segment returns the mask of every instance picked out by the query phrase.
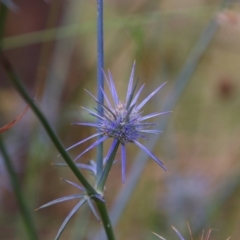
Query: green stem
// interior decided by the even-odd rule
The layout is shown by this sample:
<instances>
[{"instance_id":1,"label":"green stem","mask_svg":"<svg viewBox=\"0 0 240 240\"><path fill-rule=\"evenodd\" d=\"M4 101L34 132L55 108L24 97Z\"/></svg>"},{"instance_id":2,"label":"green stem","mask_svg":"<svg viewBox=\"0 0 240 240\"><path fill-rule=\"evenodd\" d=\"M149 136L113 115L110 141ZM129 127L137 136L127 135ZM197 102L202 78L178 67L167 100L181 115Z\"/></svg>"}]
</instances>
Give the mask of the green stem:
<instances>
[{"instance_id":1,"label":"green stem","mask_svg":"<svg viewBox=\"0 0 240 240\"><path fill-rule=\"evenodd\" d=\"M97 187L96 188L98 192L102 193L104 191L104 187L109 173L115 157L120 143L118 140L114 140L110 150L110 154L107 160L107 163L105 167L103 172L102 173L101 177L97 183Z\"/></svg>"},{"instance_id":2,"label":"green stem","mask_svg":"<svg viewBox=\"0 0 240 240\"><path fill-rule=\"evenodd\" d=\"M57 136L54 132L47 120L40 110L34 102L27 92L20 79L15 73L9 62L1 52L0 54L0 58L2 62L4 68L8 76L14 85L17 90L23 98L28 104L31 108L42 124L50 138L61 155L79 181L80 181L85 188L87 192L90 196L94 196L98 195L97 191L92 187L81 173L65 150ZM109 240L115 240L114 236L112 226L107 212L105 203L101 201L97 198L93 198L98 208L108 239Z\"/></svg>"},{"instance_id":3,"label":"green stem","mask_svg":"<svg viewBox=\"0 0 240 240\"><path fill-rule=\"evenodd\" d=\"M65 150L62 144L53 130L45 117L37 106L33 100L28 94L20 79L19 78L15 73L6 57L2 54L1 55L1 60L4 68L8 76L14 85L15 87L23 98L31 108L38 118L44 127L50 138L61 155L77 178L82 184L85 188L89 195L94 195L98 193L95 190L89 183L81 173L75 164L72 160L69 155Z\"/></svg>"},{"instance_id":4,"label":"green stem","mask_svg":"<svg viewBox=\"0 0 240 240\"><path fill-rule=\"evenodd\" d=\"M29 239L33 240L37 240L38 238L31 216L31 215L27 207L26 202L22 194L18 179L11 161L9 156L3 143L0 136L0 150L2 154L4 163L8 172L12 187L17 202L21 213L22 218L26 228L27 234L28 232Z\"/></svg>"},{"instance_id":5,"label":"green stem","mask_svg":"<svg viewBox=\"0 0 240 240\"><path fill-rule=\"evenodd\" d=\"M99 211L99 213L101 216L102 221L104 226L105 231L107 235L107 239L110 240L115 240L115 238L114 234L113 229L110 218L109 217L107 209L105 203L104 205L101 201L97 200L99 201L95 201Z\"/></svg>"}]
</instances>

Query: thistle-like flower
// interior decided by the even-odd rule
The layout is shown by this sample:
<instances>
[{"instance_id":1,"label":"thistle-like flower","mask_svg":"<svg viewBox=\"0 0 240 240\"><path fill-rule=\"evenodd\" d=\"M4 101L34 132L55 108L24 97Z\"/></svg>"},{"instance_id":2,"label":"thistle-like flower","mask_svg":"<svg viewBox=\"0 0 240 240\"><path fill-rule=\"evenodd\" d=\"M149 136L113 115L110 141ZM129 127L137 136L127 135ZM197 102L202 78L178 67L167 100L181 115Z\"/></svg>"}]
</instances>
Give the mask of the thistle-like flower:
<instances>
[{"instance_id":1,"label":"thistle-like flower","mask_svg":"<svg viewBox=\"0 0 240 240\"><path fill-rule=\"evenodd\" d=\"M91 93L87 91L103 109L103 113L95 108L96 112L83 107L89 113L97 119L95 123L90 122L80 123L75 123L78 125L88 126L96 128L97 132L89 137L75 144L67 149L65 150L69 150L97 136L98 140L96 141L74 159L75 161L81 157L84 154L109 138L113 138L113 142L109 152L109 155L118 142L121 146L122 172L122 181L125 182L126 166L126 144L133 143L145 152L165 170L167 170L163 164L154 154L138 141L140 139L147 139L147 134L157 134L162 132L158 130L148 129L155 125L153 122L145 122L145 120L168 113L170 112L152 113L143 117L141 110L144 105L166 84L162 84L149 95L139 104L137 104L138 99L145 85L142 85L135 95L137 84L133 84L134 79L135 63L134 64L131 72L126 98L124 102L120 101L117 93L111 73L108 70L108 77L104 74L108 87L112 96L113 104L110 101L103 89L101 89L103 95L106 103L106 105L101 104Z\"/></svg>"}]
</instances>

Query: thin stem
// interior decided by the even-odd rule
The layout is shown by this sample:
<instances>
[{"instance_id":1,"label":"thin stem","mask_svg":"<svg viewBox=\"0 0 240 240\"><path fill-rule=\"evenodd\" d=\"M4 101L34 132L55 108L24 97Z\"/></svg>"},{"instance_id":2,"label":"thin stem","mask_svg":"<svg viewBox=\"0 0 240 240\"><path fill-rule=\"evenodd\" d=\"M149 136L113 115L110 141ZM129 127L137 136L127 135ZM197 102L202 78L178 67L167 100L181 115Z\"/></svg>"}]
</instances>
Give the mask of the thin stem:
<instances>
[{"instance_id":1,"label":"thin stem","mask_svg":"<svg viewBox=\"0 0 240 240\"><path fill-rule=\"evenodd\" d=\"M103 114L104 110L102 106L104 103L104 98L102 90L104 89L104 78L103 74L104 64L104 51L103 30L103 0L97 0L97 56L98 54L97 68L98 102L98 111ZM113 230L112 226L106 207L106 205L99 201L95 201L98 207L98 209L102 219L106 234L107 234L108 240L113 240L115 239ZM100 180L102 176L103 172L103 143L100 143L97 148L97 169L96 182L98 183ZM99 140L101 137L103 136L99 136Z\"/></svg>"},{"instance_id":2,"label":"thin stem","mask_svg":"<svg viewBox=\"0 0 240 240\"><path fill-rule=\"evenodd\" d=\"M93 195L97 194L93 187L92 187L81 173L64 148L62 144L53 130L45 117L37 106L33 100L29 95L26 90L18 76L15 73L11 65L7 59L2 53L1 55L1 60L4 68L10 80L11 80L15 87L23 98L31 108L38 118L44 127L50 138L61 155L68 165L69 167L75 175L85 188L87 192L91 195Z\"/></svg>"},{"instance_id":3,"label":"thin stem","mask_svg":"<svg viewBox=\"0 0 240 240\"><path fill-rule=\"evenodd\" d=\"M29 95L26 90L19 78L15 73L12 67L8 61L1 52L0 59L5 70L15 87L23 98L28 104L31 108L42 124L48 134L50 138L69 167L77 178L82 184L85 188L89 196L98 196L98 194L92 186L88 182L81 173L77 167L68 154L65 150L57 136L54 132L47 120L40 110ZM96 197L93 197L94 201L95 201L97 206L104 226L108 239L109 240L115 240L112 227L106 208L105 203L101 201Z\"/></svg>"},{"instance_id":4,"label":"thin stem","mask_svg":"<svg viewBox=\"0 0 240 240\"><path fill-rule=\"evenodd\" d=\"M97 71L98 99L99 103L98 105L98 109L100 113L103 113L104 109L103 110L102 104L104 103L104 99L102 91L103 88L104 90L104 78L103 74L104 64L104 56L103 35L103 0L97 0L97 56L98 54L97 61ZM100 178L103 170L103 143L100 143L97 148L97 174L96 178L97 182ZM99 140L101 137L103 136L99 136Z\"/></svg>"},{"instance_id":5,"label":"thin stem","mask_svg":"<svg viewBox=\"0 0 240 240\"><path fill-rule=\"evenodd\" d=\"M109 173L114 160L120 143L118 140L114 140L108 154L106 162L107 162L101 177L97 183L97 187L96 188L98 192L102 193L104 191L104 187Z\"/></svg>"},{"instance_id":6,"label":"thin stem","mask_svg":"<svg viewBox=\"0 0 240 240\"><path fill-rule=\"evenodd\" d=\"M107 209L105 204L104 204L99 200L97 201L95 201L99 211L99 213L101 216L102 221L104 226L105 231L107 235L107 239L110 240L115 240L115 238L112 225L109 217Z\"/></svg>"},{"instance_id":7,"label":"thin stem","mask_svg":"<svg viewBox=\"0 0 240 240\"><path fill-rule=\"evenodd\" d=\"M0 150L2 154L4 163L7 170L14 194L15 194L15 198L18 204L19 208L26 230L28 234L29 239L33 240L37 240L38 238L37 233L32 220L31 215L28 208L25 200L21 191L21 190L18 179L10 158L0 136Z\"/></svg>"}]
</instances>

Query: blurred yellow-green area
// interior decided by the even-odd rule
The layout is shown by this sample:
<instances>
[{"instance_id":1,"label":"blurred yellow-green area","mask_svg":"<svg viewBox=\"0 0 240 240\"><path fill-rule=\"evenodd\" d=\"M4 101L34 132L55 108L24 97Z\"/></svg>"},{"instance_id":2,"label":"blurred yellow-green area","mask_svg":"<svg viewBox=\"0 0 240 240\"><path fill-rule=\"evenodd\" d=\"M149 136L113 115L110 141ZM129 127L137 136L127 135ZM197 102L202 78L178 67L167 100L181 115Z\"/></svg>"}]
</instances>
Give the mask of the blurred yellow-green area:
<instances>
[{"instance_id":1,"label":"blurred yellow-green area","mask_svg":"<svg viewBox=\"0 0 240 240\"><path fill-rule=\"evenodd\" d=\"M238 240L240 235L240 1L230 1L227 7L220 8L222 0L118 0L114 1L104 0L104 28L105 70L110 69L120 96L125 97L132 64L136 60L136 74L141 84L146 84L141 98L145 97L164 81L169 83L144 107L144 114L160 111L163 104L167 98L171 97L176 81L188 58L206 26L212 21L216 24L217 29L210 43L204 50L199 60L173 109L167 125L152 151L163 161L168 170L167 174L151 158L147 163L115 228L118 240L151 240L158 239L152 232L156 233L168 240L179 239L170 226L174 226L187 239L191 239L186 222L190 225L194 240L201 239L202 231L212 229L210 240L226 240L230 235L232 240ZM66 148L94 133L94 129L70 124L94 120L81 107L95 108L96 104L84 89L96 95L97 91L96 76L97 55L96 24L97 11L96 1L78 0L65 1L61 0L21 0L12 2L8 13L2 45L4 53L51 124ZM78 192L76 189L60 180L60 178L77 181L67 167L56 167L51 164L63 161L37 118L29 110L13 128L1 134L3 140L18 175L20 184L41 240L54 239L58 229L67 215L75 205L77 201L67 201L35 212L34 209L54 199ZM0 154L0 240L23 240L27 237L4 163ZM12 121L23 111L26 105L10 82L0 65L0 128ZM105 199L109 210L119 207L114 205L119 193L128 188L132 165L138 155L138 149L130 144L127 154L127 177L124 185L121 181L121 153L117 154L117 162L113 165L106 187ZM69 223L60 239L95 239L102 226L94 217L88 207L84 205ZM69 152L73 159L95 140L85 143ZM90 159L95 159L96 150L83 155L79 162L87 163ZM166 116L159 116L156 122L166 119ZM106 152L111 141L104 145ZM91 182L93 178L83 171Z\"/></svg>"}]
</instances>

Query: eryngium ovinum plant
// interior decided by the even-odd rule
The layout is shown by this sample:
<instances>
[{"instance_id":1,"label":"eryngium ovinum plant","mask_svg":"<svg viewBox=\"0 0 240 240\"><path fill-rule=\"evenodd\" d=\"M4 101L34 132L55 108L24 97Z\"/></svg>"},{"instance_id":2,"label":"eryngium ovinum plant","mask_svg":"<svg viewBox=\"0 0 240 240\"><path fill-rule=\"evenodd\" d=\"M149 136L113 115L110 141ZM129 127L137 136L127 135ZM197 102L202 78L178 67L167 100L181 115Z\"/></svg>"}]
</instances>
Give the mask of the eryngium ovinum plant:
<instances>
[{"instance_id":1,"label":"eryngium ovinum plant","mask_svg":"<svg viewBox=\"0 0 240 240\"><path fill-rule=\"evenodd\" d=\"M126 97L124 101L120 101L116 89L111 73L108 70L108 76L104 73L105 80L110 91L112 100L110 100L105 91L101 88L102 93L104 97L105 104L100 103L91 93L87 91L94 99L103 109L103 111L99 111L97 107L92 110L82 107L85 110L96 119L95 122L85 122L75 123L75 124L88 127L93 127L96 129L96 133L78 142L66 149L69 150L93 138L97 138L97 140L75 158L74 161L78 168L88 170L95 178L95 190L100 194L93 197L97 197L102 201L104 201L104 187L110 170L115 158L116 153L119 147L121 148L122 180L123 184L125 182L126 174L126 163L127 159L126 152L126 145L133 143L147 154L160 166L166 171L166 169L162 162L152 152L139 142L140 139L147 139L148 135L161 133L161 131L151 128L156 125L155 123L146 121L154 117L169 113L170 112L156 112L143 116L142 117L143 110L142 109L145 105L165 84L165 82L158 87L142 101L138 104L139 97L144 88L144 83L137 91L137 85L138 81L134 82L135 63L134 62L132 69L128 85ZM80 193L56 199L38 208L44 208L54 204L73 199L81 199L65 219L58 232L56 239L58 239L68 222L77 210L86 202L97 219L100 220L100 219L92 201L91 197L83 187L76 183L63 179L64 181L78 189ZM97 164L95 161L91 160L89 164L76 163L83 155L109 138L113 139L109 150L106 156L103 160L103 170L99 178L97 175ZM55 165L61 166L66 165L60 163Z\"/></svg>"}]
</instances>

